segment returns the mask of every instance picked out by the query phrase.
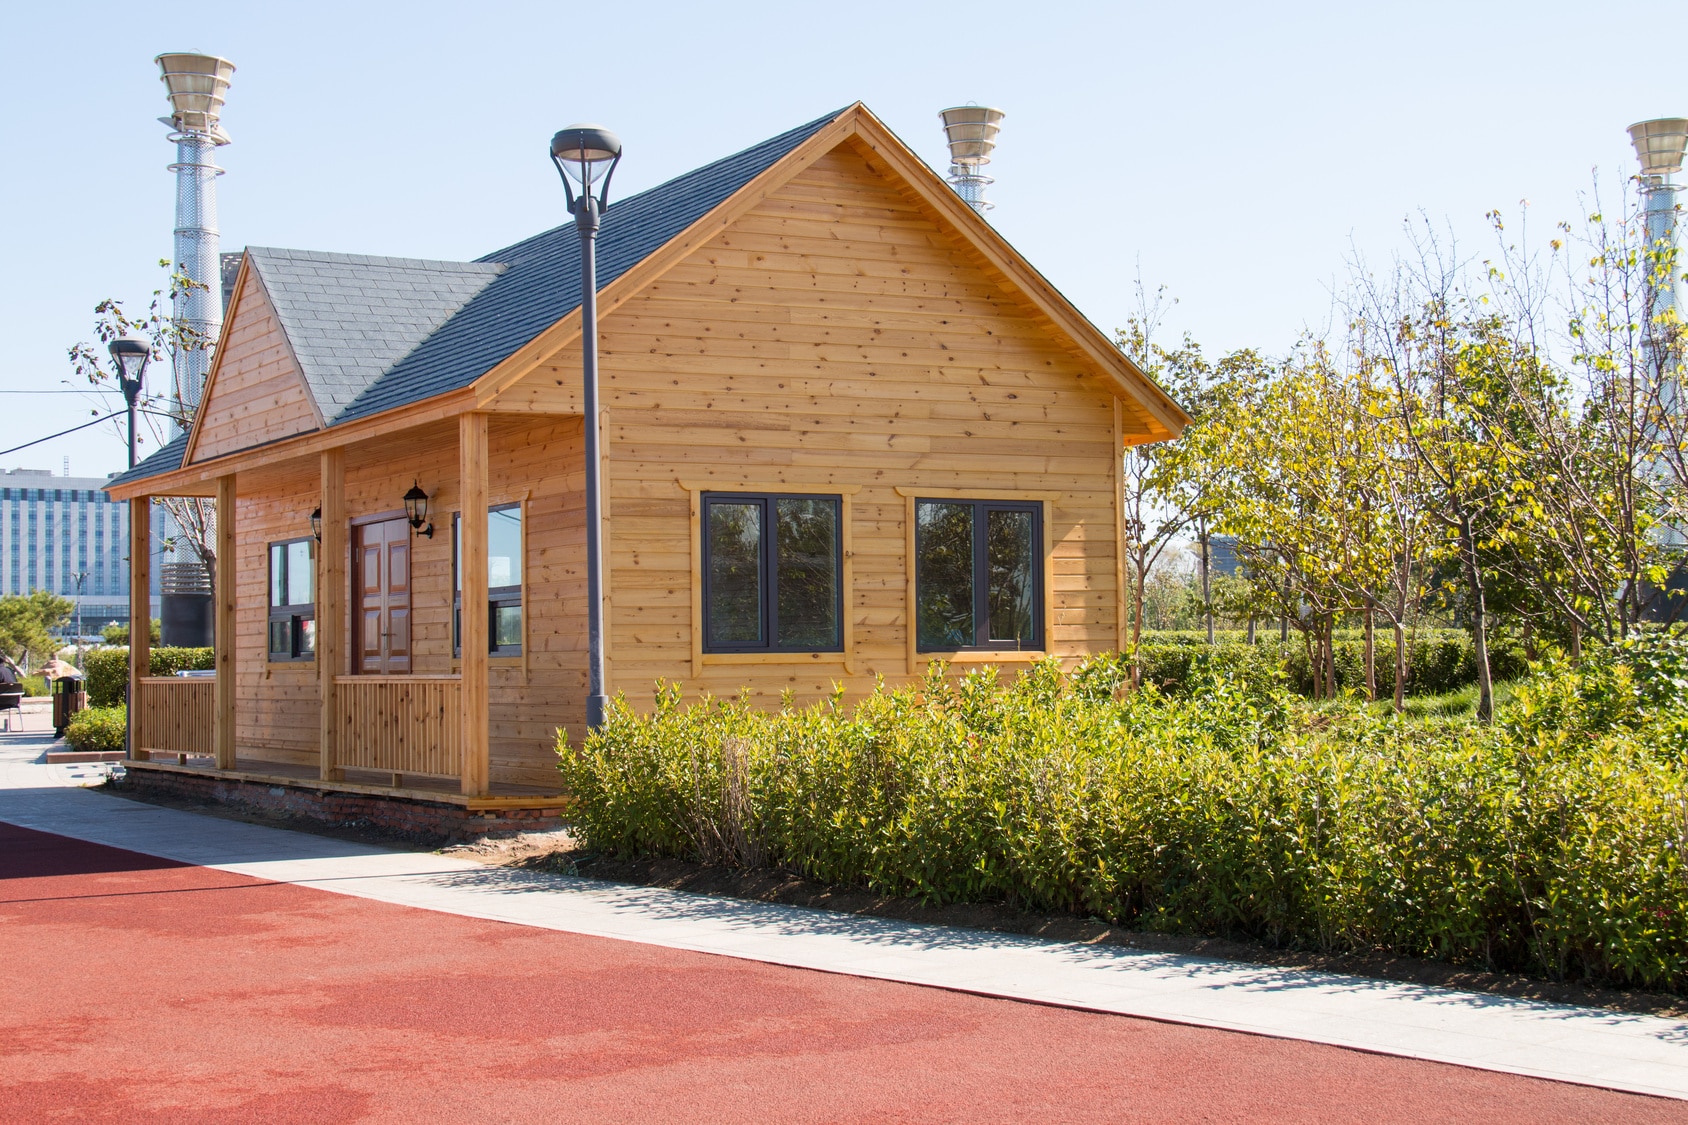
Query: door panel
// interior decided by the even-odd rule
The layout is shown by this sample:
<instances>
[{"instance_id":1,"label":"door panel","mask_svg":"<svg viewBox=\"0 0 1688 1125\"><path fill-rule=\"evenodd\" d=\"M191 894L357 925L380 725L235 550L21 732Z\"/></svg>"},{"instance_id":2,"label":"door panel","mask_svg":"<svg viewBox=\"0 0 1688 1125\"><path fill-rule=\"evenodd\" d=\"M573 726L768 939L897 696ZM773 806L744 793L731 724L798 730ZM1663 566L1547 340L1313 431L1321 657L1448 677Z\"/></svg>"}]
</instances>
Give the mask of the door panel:
<instances>
[{"instance_id":1,"label":"door panel","mask_svg":"<svg viewBox=\"0 0 1688 1125\"><path fill-rule=\"evenodd\" d=\"M407 674L411 671L410 528L403 518L366 524L356 527L357 581L358 673L363 674Z\"/></svg>"}]
</instances>

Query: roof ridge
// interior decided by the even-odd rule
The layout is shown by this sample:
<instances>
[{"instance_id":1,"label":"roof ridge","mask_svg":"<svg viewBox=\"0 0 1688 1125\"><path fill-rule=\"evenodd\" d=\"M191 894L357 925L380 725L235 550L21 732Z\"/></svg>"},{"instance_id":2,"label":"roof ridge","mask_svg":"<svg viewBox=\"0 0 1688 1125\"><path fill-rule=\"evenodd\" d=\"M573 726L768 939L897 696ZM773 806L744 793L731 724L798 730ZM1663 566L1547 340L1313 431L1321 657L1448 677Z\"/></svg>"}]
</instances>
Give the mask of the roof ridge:
<instances>
[{"instance_id":1,"label":"roof ridge","mask_svg":"<svg viewBox=\"0 0 1688 1125\"><path fill-rule=\"evenodd\" d=\"M373 266L389 268L440 271L446 270L472 273L495 272L504 268L506 264L496 262L414 258L277 247L247 246L244 251L260 261L264 259L318 262L336 264Z\"/></svg>"}]
</instances>

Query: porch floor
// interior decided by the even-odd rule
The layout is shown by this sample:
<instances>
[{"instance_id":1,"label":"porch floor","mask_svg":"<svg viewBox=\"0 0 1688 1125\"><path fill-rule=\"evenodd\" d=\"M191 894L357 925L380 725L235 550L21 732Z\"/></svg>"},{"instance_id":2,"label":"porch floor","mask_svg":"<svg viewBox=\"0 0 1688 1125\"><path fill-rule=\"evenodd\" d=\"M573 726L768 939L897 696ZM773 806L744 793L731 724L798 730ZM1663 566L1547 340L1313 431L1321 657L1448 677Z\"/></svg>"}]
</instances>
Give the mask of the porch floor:
<instances>
[{"instance_id":1,"label":"porch floor","mask_svg":"<svg viewBox=\"0 0 1688 1125\"><path fill-rule=\"evenodd\" d=\"M175 753L153 751L152 761L124 761L128 769L184 773L248 782L280 784L329 792L348 792L461 805L473 810L559 807L568 801L559 789L493 782L489 796L471 797L462 794L457 779L406 774L395 788L390 772L348 768L342 781L321 781L316 766L276 762L238 754L234 770L218 770L210 757L188 755L184 764Z\"/></svg>"}]
</instances>

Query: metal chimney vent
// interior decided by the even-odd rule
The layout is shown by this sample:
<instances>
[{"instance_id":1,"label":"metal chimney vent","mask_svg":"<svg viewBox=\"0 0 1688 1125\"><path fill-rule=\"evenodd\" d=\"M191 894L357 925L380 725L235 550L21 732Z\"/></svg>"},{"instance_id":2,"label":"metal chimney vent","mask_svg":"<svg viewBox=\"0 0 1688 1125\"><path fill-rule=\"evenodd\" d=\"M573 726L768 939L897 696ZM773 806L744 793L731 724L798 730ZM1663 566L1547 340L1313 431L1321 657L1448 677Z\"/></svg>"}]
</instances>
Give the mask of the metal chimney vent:
<instances>
[{"instance_id":1,"label":"metal chimney vent","mask_svg":"<svg viewBox=\"0 0 1688 1125\"><path fill-rule=\"evenodd\" d=\"M229 139L217 127L235 67L227 59L195 53L166 53L157 57L173 112L166 122L178 131L212 134L220 145Z\"/></svg>"},{"instance_id":2,"label":"metal chimney vent","mask_svg":"<svg viewBox=\"0 0 1688 1125\"><path fill-rule=\"evenodd\" d=\"M199 285L176 292L173 311L176 319L207 343L216 343L221 327L223 300L215 180L223 171L215 165L215 148L230 142L220 126L220 117L235 66L225 59L196 52L163 53L156 58L171 106L172 115L158 119L171 129L170 139L177 145L177 161L168 167L177 177L173 265ZM191 416L199 402L212 357L208 348L176 349L173 359L175 408L183 416Z\"/></svg>"},{"instance_id":3,"label":"metal chimney vent","mask_svg":"<svg viewBox=\"0 0 1688 1125\"><path fill-rule=\"evenodd\" d=\"M984 191L994 180L980 172L981 165L989 163L1005 113L999 109L974 105L967 105L940 110L952 161L948 179L966 202L981 214L995 206L984 199Z\"/></svg>"},{"instance_id":4,"label":"metal chimney vent","mask_svg":"<svg viewBox=\"0 0 1688 1125\"><path fill-rule=\"evenodd\" d=\"M1663 118L1639 122L1629 127L1628 131L1642 167L1642 175L1670 177L1681 169L1688 144L1688 118Z\"/></svg>"}]
</instances>

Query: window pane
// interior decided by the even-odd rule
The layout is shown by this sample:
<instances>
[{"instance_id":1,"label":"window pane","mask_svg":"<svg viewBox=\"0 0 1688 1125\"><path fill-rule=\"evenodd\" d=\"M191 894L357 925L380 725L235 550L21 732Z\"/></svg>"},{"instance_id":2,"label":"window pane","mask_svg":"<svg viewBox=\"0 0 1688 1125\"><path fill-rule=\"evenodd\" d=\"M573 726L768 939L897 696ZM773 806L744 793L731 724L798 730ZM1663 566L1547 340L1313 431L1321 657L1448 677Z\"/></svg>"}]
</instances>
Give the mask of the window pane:
<instances>
[{"instance_id":1,"label":"window pane","mask_svg":"<svg viewBox=\"0 0 1688 1125\"><path fill-rule=\"evenodd\" d=\"M762 642L762 596L760 567L762 505L755 503L711 502L707 508L708 573L710 582L710 619L707 625L709 640L716 644L756 644Z\"/></svg>"},{"instance_id":2,"label":"window pane","mask_svg":"<svg viewBox=\"0 0 1688 1125\"><path fill-rule=\"evenodd\" d=\"M493 587L518 586L522 581L522 509L518 506L489 511L488 542L488 586Z\"/></svg>"},{"instance_id":3,"label":"window pane","mask_svg":"<svg viewBox=\"0 0 1688 1125\"><path fill-rule=\"evenodd\" d=\"M271 607L286 605L285 558L285 544L270 544L269 550L270 586L270 598L269 603Z\"/></svg>"},{"instance_id":4,"label":"window pane","mask_svg":"<svg viewBox=\"0 0 1688 1125\"><path fill-rule=\"evenodd\" d=\"M452 523L453 535L453 568L455 585L454 590L460 594L462 589L461 542L461 520L460 515L454 514Z\"/></svg>"},{"instance_id":5,"label":"window pane","mask_svg":"<svg viewBox=\"0 0 1688 1125\"><path fill-rule=\"evenodd\" d=\"M304 605L314 602L314 570L312 564L310 540L286 544L287 566L287 605Z\"/></svg>"},{"instance_id":6,"label":"window pane","mask_svg":"<svg viewBox=\"0 0 1688 1125\"><path fill-rule=\"evenodd\" d=\"M993 642L1016 642L1025 647L1035 647L1034 517L1029 511L987 511L987 597L989 617L989 640Z\"/></svg>"},{"instance_id":7,"label":"window pane","mask_svg":"<svg viewBox=\"0 0 1688 1125\"><path fill-rule=\"evenodd\" d=\"M298 625L299 641L298 654L302 656L314 654L315 644L315 625L314 618L308 617L294 618Z\"/></svg>"},{"instance_id":8,"label":"window pane","mask_svg":"<svg viewBox=\"0 0 1688 1125\"><path fill-rule=\"evenodd\" d=\"M518 604L498 604L493 606L492 627L492 646L496 648L516 648L522 644L522 607Z\"/></svg>"},{"instance_id":9,"label":"window pane","mask_svg":"<svg viewBox=\"0 0 1688 1125\"><path fill-rule=\"evenodd\" d=\"M973 507L967 504L932 502L921 502L916 504L916 544L918 647L927 650L945 650L969 647L975 644L973 564Z\"/></svg>"},{"instance_id":10,"label":"window pane","mask_svg":"<svg viewBox=\"0 0 1688 1125\"><path fill-rule=\"evenodd\" d=\"M273 655L288 656L292 655L291 619L285 618L278 619L272 618L269 622L269 633L268 652Z\"/></svg>"},{"instance_id":11,"label":"window pane","mask_svg":"<svg viewBox=\"0 0 1688 1125\"><path fill-rule=\"evenodd\" d=\"M841 642L838 615L838 505L830 500L780 499L776 503L777 532L776 545L778 633L776 646L793 648L836 649Z\"/></svg>"}]
</instances>

